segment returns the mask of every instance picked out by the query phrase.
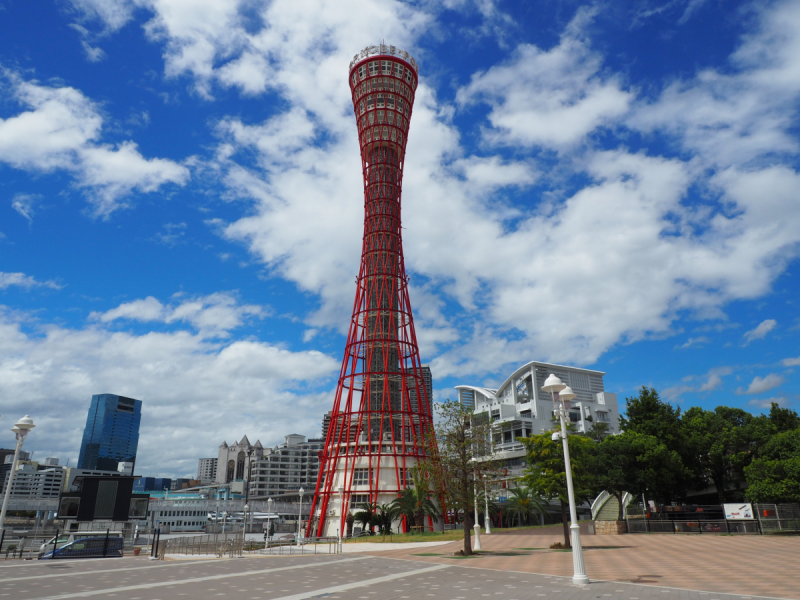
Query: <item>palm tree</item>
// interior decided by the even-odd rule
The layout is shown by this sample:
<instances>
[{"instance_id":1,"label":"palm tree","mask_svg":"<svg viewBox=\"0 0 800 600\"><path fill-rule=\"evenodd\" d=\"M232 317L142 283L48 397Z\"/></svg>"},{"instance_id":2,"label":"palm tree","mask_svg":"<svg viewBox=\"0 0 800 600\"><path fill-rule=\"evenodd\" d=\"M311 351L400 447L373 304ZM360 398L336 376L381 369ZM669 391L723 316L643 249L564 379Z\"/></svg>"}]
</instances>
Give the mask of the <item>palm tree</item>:
<instances>
[{"instance_id":1,"label":"palm tree","mask_svg":"<svg viewBox=\"0 0 800 600\"><path fill-rule=\"evenodd\" d=\"M521 525L528 522L528 519L534 515L546 515L548 503L540 498L534 495L530 489L526 487L517 487L509 490L510 494L505 507L509 514L518 518Z\"/></svg>"},{"instance_id":2,"label":"palm tree","mask_svg":"<svg viewBox=\"0 0 800 600\"><path fill-rule=\"evenodd\" d=\"M425 516L435 519L439 517L439 512L436 505L431 501L426 479L421 473L414 471L412 477L412 481L413 487L406 487L401 493L399 497L392 502L398 512L397 514L404 516L417 527L423 527Z\"/></svg>"},{"instance_id":3,"label":"palm tree","mask_svg":"<svg viewBox=\"0 0 800 600\"><path fill-rule=\"evenodd\" d=\"M382 533L384 541L387 531L391 532L392 523L395 521L400 514L398 507L393 502L388 504L381 504L377 509L374 521L379 526L379 532Z\"/></svg>"},{"instance_id":4,"label":"palm tree","mask_svg":"<svg viewBox=\"0 0 800 600\"><path fill-rule=\"evenodd\" d=\"M362 532L373 524L376 514L376 503L364 502L357 506L360 510L353 515L355 521L362 524Z\"/></svg>"}]
</instances>

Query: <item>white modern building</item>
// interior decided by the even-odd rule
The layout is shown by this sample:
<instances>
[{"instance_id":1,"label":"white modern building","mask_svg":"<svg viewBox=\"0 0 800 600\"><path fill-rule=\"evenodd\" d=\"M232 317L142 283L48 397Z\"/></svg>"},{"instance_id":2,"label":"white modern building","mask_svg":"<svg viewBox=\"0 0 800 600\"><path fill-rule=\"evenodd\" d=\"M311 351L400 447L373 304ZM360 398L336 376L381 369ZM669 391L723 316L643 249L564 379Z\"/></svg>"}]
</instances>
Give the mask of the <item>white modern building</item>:
<instances>
[{"instance_id":1,"label":"white modern building","mask_svg":"<svg viewBox=\"0 0 800 600\"><path fill-rule=\"evenodd\" d=\"M20 461L15 472L14 479L10 493L11 497L19 499L20 498L40 499L45 498L58 498L65 479L65 470L59 466L40 469L38 463L27 461ZM11 471L7 471L1 492L4 493Z\"/></svg>"},{"instance_id":2,"label":"white modern building","mask_svg":"<svg viewBox=\"0 0 800 600\"><path fill-rule=\"evenodd\" d=\"M307 497L313 496L319 471L319 453L324 447L324 439L306 439L304 435L292 434L286 436L282 445L266 450L263 458L254 462L250 477L249 498L263 498L284 496L290 494L296 494L299 489L303 488Z\"/></svg>"},{"instance_id":3,"label":"white modern building","mask_svg":"<svg viewBox=\"0 0 800 600\"><path fill-rule=\"evenodd\" d=\"M198 462L197 480L204 482L216 481L217 472L218 458L200 458Z\"/></svg>"},{"instance_id":4,"label":"white modern building","mask_svg":"<svg viewBox=\"0 0 800 600\"><path fill-rule=\"evenodd\" d=\"M570 407L569 418L578 433L587 433L595 423L607 423L609 433L619 432L617 396L604 390L603 372L547 363L532 361L515 370L497 389L467 385L456 386L460 403L473 409L476 415L485 415L493 422L492 454L495 459L503 461L503 466L507 471L507 478L512 479L522 475L525 463L525 450L519 438L554 430L556 425L553 419L555 408L551 396L541 390L548 375L555 374L577 394Z\"/></svg>"}]
</instances>

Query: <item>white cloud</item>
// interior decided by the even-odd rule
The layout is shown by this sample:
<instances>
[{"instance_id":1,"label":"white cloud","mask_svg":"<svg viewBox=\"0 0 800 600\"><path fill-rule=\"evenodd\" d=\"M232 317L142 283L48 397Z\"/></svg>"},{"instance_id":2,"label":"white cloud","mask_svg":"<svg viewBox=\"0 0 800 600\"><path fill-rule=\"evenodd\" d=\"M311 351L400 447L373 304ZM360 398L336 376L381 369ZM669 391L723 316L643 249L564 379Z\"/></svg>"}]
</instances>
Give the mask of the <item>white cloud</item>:
<instances>
[{"instance_id":1,"label":"white cloud","mask_svg":"<svg viewBox=\"0 0 800 600\"><path fill-rule=\"evenodd\" d=\"M79 91L70 87L51 87L24 80L13 74L6 73L12 86L17 101L30 109L0 121L0 160L18 169L47 172L58 169L74 172L77 187L86 189L96 215L105 216L124 205L125 197L134 192L154 192L166 183L185 184L189 177L189 169L170 160L157 158L149 159L142 156L134 142L126 141L115 146L99 142L103 123L103 119L97 106Z\"/></svg>"},{"instance_id":2,"label":"white cloud","mask_svg":"<svg viewBox=\"0 0 800 600\"><path fill-rule=\"evenodd\" d=\"M42 197L37 194L25 194L19 193L14 196L12 200L12 208L30 223L32 223L34 214L34 204Z\"/></svg>"},{"instance_id":3,"label":"white cloud","mask_svg":"<svg viewBox=\"0 0 800 600\"><path fill-rule=\"evenodd\" d=\"M717 367L700 376L692 375L687 376L682 380L686 383L666 388L661 394L667 399L675 402L680 401L683 395L689 393L700 393L712 391L718 389L723 383L723 377L727 376L733 373L732 367Z\"/></svg>"},{"instance_id":4,"label":"white cloud","mask_svg":"<svg viewBox=\"0 0 800 600\"><path fill-rule=\"evenodd\" d=\"M702 345L710 343L710 339L705 336L701 336L693 338L690 337L685 343L679 346L676 346L676 348L685 349L693 346Z\"/></svg>"},{"instance_id":5,"label":"white cloud","mask_svg":"<svg viewBox=\"0 0 800 600\"><path fill-rule=\"evenodd\" d=\"M753 341L764 338L766 335L776 327L778 321L771 319L762 321L755 329L746 332L743 336L746 345Z\"/></svg>"},{"instance_id":6,"label":"white cloud","mask_svg":"<svg viewBox=\"0 0 800 600\"><path fill-rule=\"evenodd\" d=\"M96 21L100 21L108 31L115 31L119 29L129 22L132 16L138 2L134 0L69 0L70 4L83 20Z\"/></svg>"},{"instance_id":7,"label":"white cloud","mask_svg":"<svg viewBox=\"0 0 800 600\"><path fill-rule=\"evenodd\" d=\"M619 78L602 73L602 56L592 51L584 30L597 10L582 8L563 33L558 45L546 52L529 44L520 44L507 64L492 67L486 71L473 75L470 84L458 91L457 102L463 106L479 102L486 102L491 108L488 119L492 127L484 132L484 136L490 143L515 146L519 144L563 148L584 142L587 135L599 127L613 124L626 113L633 95L622 89Z\"/></svg>"},{"instance_id":8,"label":"white cloud","mask_svg":"<svg viewBox=\"0 0 800 600\"><path fill-rule=\"evenodd\" d=\"M749 404L757 407L763 409L767 409L771 408L772 403L775 403L782 407L786 407L789 403L788 398L780 396L782 397L774 397L763 399L754 399L749 401Z\"/></svg>"},{"instance_id":9,"label":"white cloud","mask_svg":"<svg viewBox=\"0 0 800 600\"><path fill-rule=\"evenodd\" d=\"M60 289L63 287L52 281L46 281L42 282L37 280L33 277L19 272L0 272L0 290L5 289L12 286L16 286L28 289L35 287L45 287L55 289Z\"/></svg>"},{"instance_id":10,"label":"white cloud","mask_svg":"<svg viewBox=\"0 0 800 600\"><path fill-rule=\"evenodd\" d=\"M230 331L243 325L247 319L253 317L262 318L268 314L268 310L256 305L240 305L232 293L219 292L203 297L185 299L177 304L165 305L152 296L126 303L102 313L95 312L90 315L91 319L106 323L120 319L133 320L143 322L160 322L168 324L183 322L190 324L204 336L213 336L228 337Z\"/></svg>"},{"instance_id":11,"label":"white cloud","mask_svg":"<svg viewBox=\"0 0 800 600\"><path fill-rule=\"evenodd\" d=\"M135 334L110 331L98 325L79 330L48 324L30 331L31 322L0 311L0 397L4 398L3 414L30 414L38 424L25 446L43 456L77 457L91 395L104 392L117 393L144 401L137 468L145 474L186 475L194 474L199 456L213 456L221 440L248 435L260 436L265 446L280 442L287 431L317 436L324 411L330 410L332 394L326 390L338 367L338 361L317 351L295 352L267 343L244 340L220 343L187 331ZM170 443L170 461L163 462L163 441ZM0 446L10 442L5 426L0 434Z\"/></svg>"},{"instance_id":12,"label":"white cloud","mask_svg":"<svg viewBox=\"0 0 800 600\"><path fill-rule=\"evenodd\" d=\"M781 360L781 364L786 367L800 366L800 357L796 357L798 358L788 358Z\"/></svg>"},{"instance_id":13,"label":"white cloud","mask_svg":"<svg viewBox=\"0 0 800 600\"><path fill-rule=\"evenodd\" d=\"M765 392L780 386L784 382L784 377L774 374L768 374L766 377L760 377L756 376L750 384L747 389L739 388L736 393L739 394L757 394Z\"/></svg>"}]
</instances>

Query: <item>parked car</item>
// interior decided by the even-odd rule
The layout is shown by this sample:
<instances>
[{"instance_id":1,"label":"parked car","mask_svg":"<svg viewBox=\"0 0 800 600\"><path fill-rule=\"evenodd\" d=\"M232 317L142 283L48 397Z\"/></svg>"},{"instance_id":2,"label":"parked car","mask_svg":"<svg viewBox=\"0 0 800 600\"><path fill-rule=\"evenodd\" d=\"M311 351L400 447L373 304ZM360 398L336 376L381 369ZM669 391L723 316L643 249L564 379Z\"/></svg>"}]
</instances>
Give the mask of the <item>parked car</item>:
<instances>
[{"instance_id":1,"label":"parked car","mask_svg":"<svg viewBox=\"0 0 800 600\"><path fill-rule=\"evenodd\" d=\"M57 548L54 553L52 550L39 556L40 559L94 558L111 557L123 557L123 538L118 536L111 537L99 536L78 539L61 547Z\"/></svg>"},{"instance_id":2,"label":"parked car","mask_svg":"<svg viewBox=\"0 0 800 600\"><path fill-rule=\"evenodd\" d=\"M39 559L48 552L52 552L55 543L58 548L60 548L67 544L79 539L86 538L100 537L104 539L107 535L105 531L90 532L84 531L77 531L73 532L63 532L59 534L57 542L55 536L41 545L38 554ZM122 538L123 533L118 531L108 532L108 537L117 537Z\"/></svg>"}]
</instances>

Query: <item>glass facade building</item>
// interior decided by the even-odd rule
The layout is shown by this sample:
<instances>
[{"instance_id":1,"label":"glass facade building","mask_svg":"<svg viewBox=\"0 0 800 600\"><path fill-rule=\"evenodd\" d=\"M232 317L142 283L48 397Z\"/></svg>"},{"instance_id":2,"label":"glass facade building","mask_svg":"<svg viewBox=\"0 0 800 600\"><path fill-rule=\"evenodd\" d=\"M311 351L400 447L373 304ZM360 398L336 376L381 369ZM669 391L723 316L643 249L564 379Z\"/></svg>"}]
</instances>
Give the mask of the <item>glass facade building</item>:
<instances>
[{"instance_id":1,"label":"glass facade building","mask_svg":"<svg viewBox=\"0 0 800 600\"><path fill-rule=\"evenodd\" d=\"M92 396L90 407L80 449L78 468L116 471L119 462L131 462L135 465L141 416L141 401L112 394L99 394Z\"/></svg>"}]
</instances>

